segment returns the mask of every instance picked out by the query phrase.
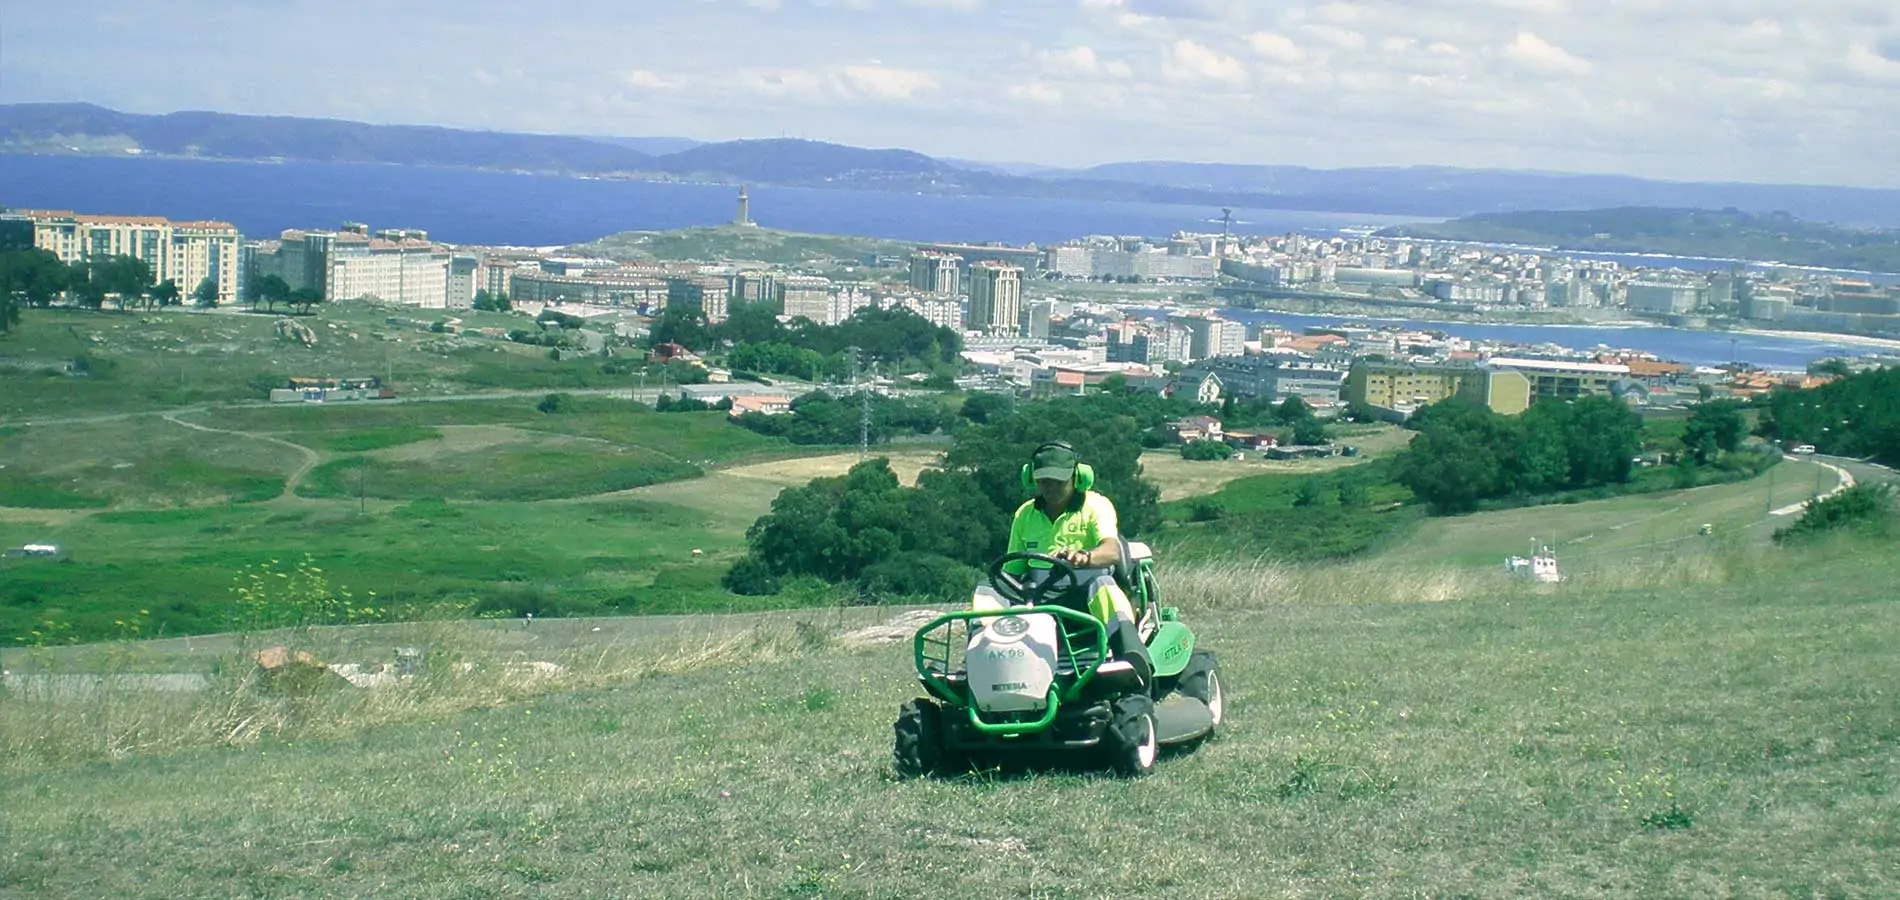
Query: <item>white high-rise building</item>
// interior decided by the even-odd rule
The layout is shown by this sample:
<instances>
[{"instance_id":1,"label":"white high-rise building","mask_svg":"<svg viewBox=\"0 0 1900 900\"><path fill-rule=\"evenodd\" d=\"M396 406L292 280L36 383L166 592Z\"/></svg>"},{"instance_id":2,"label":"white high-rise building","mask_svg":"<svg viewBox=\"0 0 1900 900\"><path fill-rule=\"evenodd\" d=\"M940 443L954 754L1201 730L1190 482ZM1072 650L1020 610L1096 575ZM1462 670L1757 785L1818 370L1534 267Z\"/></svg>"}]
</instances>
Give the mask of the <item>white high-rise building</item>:
<instances>
[{"instance_id":1,"label":"white high-rise building","mask_svg":"<svg viewBox=\"0 0 1900 900\"><path fill-rule=\"evenodd\" d=\"M985 261L971 265L970 302L966 325L968 329L996 335L1021 335L1024 325L1021 298L1022 268L1001 263Z\"/></svg>"},{"instance_id":2,"label":"white high-rise building","mask_svg":"<svg viewBox=\"0 0 1900 900\"><path fill-rule=\"evenodd\" d=\"M367 236L356 230L337 233L328 253L328 273L324 287L324 297L331 301L368 298L424 308L447 308L451 252L424 239L404 236L393 239Z\"/></svg>"}]
</instances>

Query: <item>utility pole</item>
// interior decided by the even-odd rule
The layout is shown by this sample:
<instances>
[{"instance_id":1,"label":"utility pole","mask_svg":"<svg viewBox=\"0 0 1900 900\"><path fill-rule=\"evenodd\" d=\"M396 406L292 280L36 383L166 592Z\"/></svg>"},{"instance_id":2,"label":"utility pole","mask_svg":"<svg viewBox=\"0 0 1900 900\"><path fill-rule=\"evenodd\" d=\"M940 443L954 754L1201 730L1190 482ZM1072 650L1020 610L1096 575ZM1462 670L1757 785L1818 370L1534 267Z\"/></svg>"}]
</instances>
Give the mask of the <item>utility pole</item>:
<instances>
[{"instance_id":1,"label":"utility pole","mask_svg":"<svg viewBox=\"0 0 1900 900\"><path fill-rule=\"evenodd\" d=\"M860 394L861 408L859 460L862 461L868 454L871 418L871 394L868 386ZM873 364L873 372L875 372L875 364Z\"/></svg>"}]
</instances>

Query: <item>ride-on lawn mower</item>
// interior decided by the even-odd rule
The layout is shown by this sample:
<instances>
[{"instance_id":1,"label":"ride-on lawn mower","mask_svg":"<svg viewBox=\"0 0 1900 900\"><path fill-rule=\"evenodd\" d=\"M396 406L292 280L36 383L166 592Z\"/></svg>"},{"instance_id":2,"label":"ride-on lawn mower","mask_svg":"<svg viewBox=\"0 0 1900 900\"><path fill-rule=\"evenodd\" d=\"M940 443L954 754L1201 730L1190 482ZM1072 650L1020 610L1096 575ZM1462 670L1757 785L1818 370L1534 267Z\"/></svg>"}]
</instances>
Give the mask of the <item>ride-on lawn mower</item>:
<instances>
[{"instance_id":1,"label":"ride-on lawn mower","mask_svg":"<svg viewBox=\"0 0 1900 900\"><path fill-rule=\"evenodd\" d=\"M1224 702L1214 654L1196 650L1194 635L1171 608L1160 607L1149 547L1126 541L1112 575L1129 597L1137 625L1105 624L1087 611L1091 578L1055 557L1030 553L1010 553L993 561L972 609L940 615L917 630L913 642L916 672L929 696L905 703L895 724L894 763L900 776L951 773L985 757L1073 752L1098 754L1118 775L1139 776L1152 772L1161 746L1194 744L1211 736L1224 721ZM1013 562L1035 563L1020 577L1004 569Z\"/></svg>"}]
</instances>

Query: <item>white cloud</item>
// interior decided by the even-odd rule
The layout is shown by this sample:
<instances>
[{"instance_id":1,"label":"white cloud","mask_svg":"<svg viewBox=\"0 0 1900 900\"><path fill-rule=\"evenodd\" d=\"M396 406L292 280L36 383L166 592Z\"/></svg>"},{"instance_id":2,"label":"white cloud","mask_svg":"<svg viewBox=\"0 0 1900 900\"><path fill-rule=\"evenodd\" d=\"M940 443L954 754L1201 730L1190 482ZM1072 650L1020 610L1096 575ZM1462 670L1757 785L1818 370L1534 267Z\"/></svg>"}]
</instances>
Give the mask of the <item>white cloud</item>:
<instances>
[{"instance_id":1,"label":"white cloud","mask_svg":"<svg viewBox=\"0 0 1900 900\"><path fill-rule=\"evenodd\" d=\"M632 87L649 90L666 90L675 88L680 85L679 80L667 77L648 70L634 69L622 73L622 81Z\"/></svg>"},{"instance_id":2,"label":"white cloud","mask_svg":"<svg viewBox=\"0 0 1900 900\"><path fill-rule=\"evenodd\" d=\"M1360 50L1365 48L1367 40L1363 33L1330 25L1315 24L1304 26L1302 30L1317 40L1344 50Z\"/></svg>"},{"instance_id":3,"label":"white cloud","mask_svg":"<svg viewBox=\"0 0 1900 900\"><path fill-rule=\"evenodd\" d=\"M1504 55L1521 66L1532 71L1549 75L1585 75L1593 69L1588 61L1581 59L1528 31L1521 31L1504 50Z\"/></svg>"},{"instance_id":4,"label":"white cloud","mask_svg":"<svg viewBox=\"0 0 1900 900\"><path fill-rule=\"evenodd\" d=\"M973 12L983 8L984 0L909 0L910 5L917 7L944 9L965 12Z\"/></svg>"},{"instance_id":5,"label":"white cloud","mask_svg":"<svg viewBox=\"0 0 1900 900\"><path fill-rule=\"evenodd\" d=\"M910 100L922 94L934 91L940 86L936 78L927 72L876 65L845 66L841 72L842 79L849 88L863 96L889 101Z\"/></svg>"},{"instance_id":6,"label":"white cloud","mask_svg":"<svg viewBox=\"0 0 1900 900\"><path fill-rule=\"evenodd\" d=\"M1046 83L1037 82L1028 84L1012 85L1005 93L1011 100L1045 106L1057 106L1063 102L1064 96L1061 90Z\"/></svg>"},{"instance_id":7,"label":"white cloud","mask_svg":"<svg viewBox=\"0 0 1900 900\"><path fill-rule=\"evenodd\" d=\"M1206 80L1238 85L1244 84L1247 80L1246 70L1238 60L1189 39L1179 39L1170 48L1165 70L1169 77L1178 80Z\"/></svg>"},{"instance_id":8,"label":"white cloud","mask_svg":"<svg viewBox=\"0 0 1900 900\"><path fill-rule=\"evenodd\" d=\"M1852 71L1867 78L1883 82L1900 82L1900 62L1886 56L1867 44L1858 42L1851 45L1846 56L1846 63Z\"/></svg>"},{"instance_id":9,"label":"white cloud","mask_svg":"<svg viewBox=\"0 0 1900 900\"><path fill-rule=\"evenodd\" d=\"M1248 36L1248 43L1255 53L1265 58L1279 62L1288 63L1298 62L1304 55L1298 46L1290 39L1277 33L1262 31Z\"/></svg>"},{"instance_id":10,"label":"white cloud","mask_svg":"<svg viewBox=\"0 0 1900 900\"><path fill-rule=\"evenodd\" d=\"M1081 7L1085 9L1093 9L1097 10L1119 8L1123 5L1123 0L1080 0Z\"/></svg>"},{"instance_id":11,"label":"white cloud","mask_svg":"<svg viewBox=\"0 0 1900 900\"><path fill-rule=\"evenodd\" d=\"M1062 50L1045 50L1037 55L1045 69L1060 73L1093 74L1101 70L1101 62L1092 48L1085 45L1081 45Z\"/></svg>"}]
</instances>

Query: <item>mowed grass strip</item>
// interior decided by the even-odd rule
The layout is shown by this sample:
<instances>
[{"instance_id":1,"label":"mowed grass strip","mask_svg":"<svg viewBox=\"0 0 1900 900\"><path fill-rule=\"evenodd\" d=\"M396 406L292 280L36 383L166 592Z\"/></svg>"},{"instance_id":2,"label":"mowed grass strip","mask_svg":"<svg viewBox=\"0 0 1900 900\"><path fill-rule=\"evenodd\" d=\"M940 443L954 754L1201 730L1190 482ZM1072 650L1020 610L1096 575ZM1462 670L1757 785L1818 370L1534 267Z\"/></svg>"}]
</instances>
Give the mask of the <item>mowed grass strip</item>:
<instances>
[{"instance_id":1,"label":"mowed grass strip","mask_svg":"<svg viewBox=\"0 0 1900 900\"><path fill-rule=\"evenodd\" d=\"M372 456L352 456L318 465L299 486L298 493L304 497L333 498L364 496L403 501L434 497L456 500L531 501L606 493L698 476L703 470L650 451L603 443L562 442L551 446L534 441L490 446L474 452L437 455L426 459L389 460Z\"/></svg>"},{"instance_id":2,"label":"mowed grass strip","mask_svg":"<svg viewBox=\"0 0 1900 900\"><path fill-rule=\"evenodd\" d=\"M304 461L297 449L244 436L196 430L153 415L109 421L21 427L0 441L0 505L55 508L110 506L162 507L214 503L241 503L277 497L286 477Z\"/></svg>"},{"instance_id":3,"label":"mowed grass strip","mask_svg":"<svg viewBox=\"0 0 1900 900\"><path fill-rule=\"evenodd\" d=\"M741 598L719 587L719 576L744 547L744 531L769 504L777 489L753 490L752 480L729 479L736 493L722 492L719 476L651 488L657 495L559 503L469 502L425 498L403 504L371 500L359 514L357 501L304 501L307 505L281 509L258 505L186 509L114 511L68 518L56 524L26 519L0 519L0 547L35 542L58 543L69 556L63 561L0 558L0 643L20 643L50 620L64 633L92 640L122 634L115 621L135 622L145 635L201 634L224 630L234 583L244 572L275 560L285 568L306 557L359 597L375 592L377 605L395 616L467 615L486 610L517 615L525 603L542 616L618 612L680 612L770 608L798 602L792 598ZM701 509L715 495L724 505Z\"/></svg>"},{"instance_id":4,"label":"mowed grass strip","mask_svg":"<svg viewBox=\"0 0 1900 900\"><path fill-rule=\"evenodd\" d=\"M283 435L283 439L319 450L335 453L357 453L406 445L440 438L443 434L438 428L421 425L396 425L384 427L376 427L344 433L329 431L304 434L294 433Z\"/></svg>"},{"instance_id":5,"label":"mowed grass strip","mask_svg":"<svg viewBox=\"0 0 1900 900\"><path fill-rule=\"evenodd\" d=\"M1080 769L1034 767L938 780L896 781L889 772L890 723L900 702L916 694L905 644L856 649L816 637L837 632L816 612L791 640L762 629L755 652L590 684L563 683L462 713L404 714L342 733L289 711L283 732L162 754L8 766L5 884L28 895L212 896L374 893L381 896L915 897L919 896L1516 897L1888 896L1900 891L1900 802L1893 797L1900 716L1890 691L1900 672L1896 565L1882 546L1838 544L1779 555L1749 581L1539 594L1529 588L1464 603L1188 609L1185 615L1223 662L1230 720L1224 734L1190 754L1169 754L1154 777L1129 783Z\"/></svg>"}]
</instances>

